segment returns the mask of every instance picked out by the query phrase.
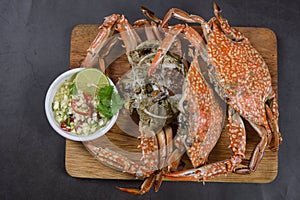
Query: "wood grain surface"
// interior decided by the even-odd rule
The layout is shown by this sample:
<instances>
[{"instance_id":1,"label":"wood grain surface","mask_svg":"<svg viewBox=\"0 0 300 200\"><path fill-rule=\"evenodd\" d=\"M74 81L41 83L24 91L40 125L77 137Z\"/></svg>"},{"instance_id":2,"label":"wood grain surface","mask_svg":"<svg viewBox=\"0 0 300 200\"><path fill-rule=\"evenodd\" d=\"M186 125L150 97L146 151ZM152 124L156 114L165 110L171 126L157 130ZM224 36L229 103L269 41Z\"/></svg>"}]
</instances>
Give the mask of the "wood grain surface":
<instances>
[{"instance_id":1,"label":"wood grain surface","mask_svg":"<svg viewBox=\"0 0 300 200\"><path fill-rule=\"evenodd\" d=\"M118 179L135 180L136 177L116 171L105 166L98 162L85 148L82 144L83 143L66 140L65 163L66 170L69 175L73 177L86 178L111 179ZM273 89L277 92L277 42L275 34L269 29L265 28L243 27L237 28L246 35L250 40L255 48L261 53L268 65L272 78ZM278 167L278 154L267 149L263 158L256 172L248 175L238 175L230 173L226 176L220 176L207 181L214 182L232 182L255 183L267 183L272 181L276 178ZM77 25L73 30L71 38L70 57L70 68L78 68L86 54L86 50L96 35L98 30L98 25ZM225 127L217 144L210 155L209 159L209 163L230 158L231 151L228 147L229 143L229 138L227 134L227 129ZM260 139L255 131L250 126L246 121L247 140L246 157L249 158L254 148ZM112 64L118 66L122 65L122 68L119 67L114 70L109 70L108 74L114 81L114 75L118 75L125 73L130 67L125 57ZM115 145L120 142L120 137L123 137L122 132L116 124L107 135ZM127 140L130 145L118 144L124 148L131 148L137 145L139 141ZM190 167L188 163L186 167Z\"/></svg>"}]
</instances>

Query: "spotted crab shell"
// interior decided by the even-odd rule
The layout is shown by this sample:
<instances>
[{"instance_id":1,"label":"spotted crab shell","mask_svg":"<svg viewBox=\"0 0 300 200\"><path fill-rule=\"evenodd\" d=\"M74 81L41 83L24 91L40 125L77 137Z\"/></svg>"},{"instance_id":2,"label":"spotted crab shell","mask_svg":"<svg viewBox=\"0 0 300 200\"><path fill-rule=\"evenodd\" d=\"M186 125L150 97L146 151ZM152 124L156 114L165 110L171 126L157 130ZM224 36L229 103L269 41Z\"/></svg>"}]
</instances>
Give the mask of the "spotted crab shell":
<instances>
[{"instance_id":1,"label":"spotted crab shell","mask_svg":"<svg viewBox=\"0 0 300 200\"><path fill-rule=\"evenodd\" d=\"M214 84L217 92L226 102L239 112L241 116L250 121L260 125L263 124L266 115L265 112L265 103L269 94L272 92L271 79L270 73L264 59L250 43L248 39L244 37L241 41L235 41L225 35L217 24L213 23L212 31L209 36L207 47L208 53L208 58L209 72L211 80Z\"/></svg>"},{"instance_id":2,"label":"spotted crab shell","mask_svg":"<svg viewBox=\"0 0 300 200\"><path fill-rule=\"evenodd\" d=\"M213 91L202 75L199 68L198 61L194 60L191 65L188 72L183 89L184 93L181 103L184 105L180 108L181 112L178 118L179 124L177 134L180 135L182 141L187 151L187 154L193 166L194 167L198 167L206 162L210 153L216 144L222 132L224 113Z\"/></svg>"}]
</instances>

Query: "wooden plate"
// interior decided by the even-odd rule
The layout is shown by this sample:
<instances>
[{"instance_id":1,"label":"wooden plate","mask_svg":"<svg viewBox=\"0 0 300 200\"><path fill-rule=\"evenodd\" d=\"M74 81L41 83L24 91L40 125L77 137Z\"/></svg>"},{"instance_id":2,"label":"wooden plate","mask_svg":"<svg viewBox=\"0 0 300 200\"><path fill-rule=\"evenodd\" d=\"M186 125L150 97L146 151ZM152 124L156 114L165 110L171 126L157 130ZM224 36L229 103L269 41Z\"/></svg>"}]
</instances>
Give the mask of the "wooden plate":
<instances>
[{"instance_id":1,"label":"wooden plate","mask_svg":"<svg viewBox=\"0 0 300 200\"><path fill-rule=\"evenodd\" d=\"M66 140L65 164L66 170L70 176L74 177L87 178L112 179L118 179L135 180L136 177L116 171L105 166L100 163L90 154L86 150L82 143ZM268 65L272 78L272 84L275 91L277 91L277 42L275 34L269 29L265 28L243 27L239 27L238 30L244 33L250 40L255 48L261 53ZM278 154L267 149L263 159L256 172L249 175L243 175L229 174L226 176L221 176L207 181L216 182L232 182L255 183L268 183L275 179L278 169ZM79 67L86 54L86 50L98 32L98 25L86 25L78 25L73 29L71 38L70 59L70 69ZM229 138L226 132L228 131L225 127L217 144L211 154L208 161L213 162L230 158L231 151L228 147L229 143ZM247 146L246 157L249 158L255 146L260 140L256 132L252 129L248 123L245 122L247 134ZM113 79L115 75L119 75L125 73L130 67L126 59L126 58L117 60L114 64L118 65L122 65L122 68L118 67L117 70L109 70L109 76ZM119 136L122 132L116 124L108 133L112 136ZM124 146L122 148L132 148L132 145Z\"/></svg>"}]
</instances>

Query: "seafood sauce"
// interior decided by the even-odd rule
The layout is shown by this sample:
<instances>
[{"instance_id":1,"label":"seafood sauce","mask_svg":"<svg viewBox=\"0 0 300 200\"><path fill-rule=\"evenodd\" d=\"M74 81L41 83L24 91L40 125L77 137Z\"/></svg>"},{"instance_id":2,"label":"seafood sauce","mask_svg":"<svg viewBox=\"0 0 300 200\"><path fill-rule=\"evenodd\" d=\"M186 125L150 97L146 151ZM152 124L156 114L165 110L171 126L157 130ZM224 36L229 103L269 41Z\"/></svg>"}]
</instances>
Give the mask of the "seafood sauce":
<instances>
[{"instance_id":1,"label":"seafood sauce","mask_svg":"<svg viewBox=\"0 0 300 200\"><path fill-rule=\"evenodd\" d=\"M87 94L77 89L74 82L74 78L71 78L63 83L57 91L53 99L52 108L56 122L60 125L61 129L74 135L84 136L89 135L93 133L102 127L104 127L111 118L106 116L100 112L99 112L97 108L99 104L99 98L97 95L93 95Z\"/></svg>"}]
</instances>

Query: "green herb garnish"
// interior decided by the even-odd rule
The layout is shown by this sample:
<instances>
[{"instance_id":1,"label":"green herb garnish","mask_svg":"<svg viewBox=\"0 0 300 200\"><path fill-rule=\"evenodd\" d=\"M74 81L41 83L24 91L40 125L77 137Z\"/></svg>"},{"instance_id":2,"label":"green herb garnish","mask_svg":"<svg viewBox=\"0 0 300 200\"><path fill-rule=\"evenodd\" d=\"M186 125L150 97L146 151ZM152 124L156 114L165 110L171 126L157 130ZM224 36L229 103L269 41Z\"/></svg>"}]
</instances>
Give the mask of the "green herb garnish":
<instances>
[{"instance_id":1,"label":"green herb garnish","mask_svg":"<svg viewBox=\"0 0 300 200\"><path fill-rule=\"evenodd\" d=\"M124 102L121 98L118 93L114 92L114 90L113 86L109 85L99 89L98 95L97 96L99 103L97 107L97 111L99 112L109 119L110 119L117 113L119 109L123 106Z\"/></svg>"},{"instance_id":2,"label":"green herb garnish","mask_svg":"<svg viewBox=\"0 0 300 200\"><path fill-rule=\"evenodd\" d=\"M77 93L77 89L75 85L75 83L72 83L69 89L69 93L72 95L76 94Z\"/></svg>"},{"instance_id":3,"label":"green herb garnish","mask_svg":"<svg viewBox=\"0 0 300 200\"><path fill-rule=\"evenodd\" d=\"M118 93L114 92L113 91L112 98L112 112L114 116L118 111L118 110L122 108L123 104L125 103L123 99L122 99Z\"/></svg>"}]
</instances>

